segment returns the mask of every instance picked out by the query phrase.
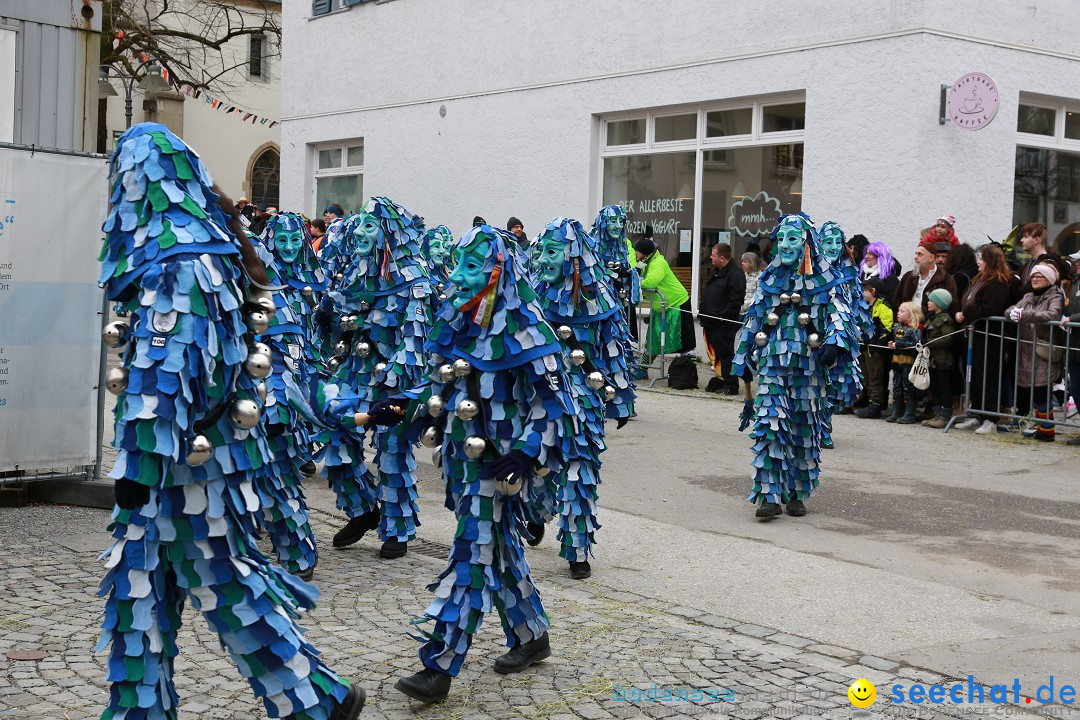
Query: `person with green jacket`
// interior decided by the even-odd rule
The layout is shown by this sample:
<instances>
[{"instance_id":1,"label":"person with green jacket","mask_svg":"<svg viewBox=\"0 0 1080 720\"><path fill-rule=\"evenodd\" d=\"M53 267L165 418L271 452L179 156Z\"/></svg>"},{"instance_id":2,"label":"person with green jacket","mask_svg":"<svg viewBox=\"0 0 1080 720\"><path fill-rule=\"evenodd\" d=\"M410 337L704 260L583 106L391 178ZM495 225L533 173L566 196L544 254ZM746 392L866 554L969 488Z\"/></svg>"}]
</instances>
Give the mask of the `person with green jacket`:
<instances>
[{"instance_id":1,"label":"person with green jacket","mask_svg":"<svg viewBox=\"0 0 1080 720\"><path fill-rule=\"evenodd\" d=\"M641 284L643 299L650 302L650 318L642 364L649 365L652 357L662 352L672 354L688 353L696 347L696 339L689 299L689 294L679 279L675 276L663 254L659 252L652 240L647 238L635 242L634 249L642 275ZM661 347L661 328L663 328L663 343Z\"/></svg>"}]
</instances>

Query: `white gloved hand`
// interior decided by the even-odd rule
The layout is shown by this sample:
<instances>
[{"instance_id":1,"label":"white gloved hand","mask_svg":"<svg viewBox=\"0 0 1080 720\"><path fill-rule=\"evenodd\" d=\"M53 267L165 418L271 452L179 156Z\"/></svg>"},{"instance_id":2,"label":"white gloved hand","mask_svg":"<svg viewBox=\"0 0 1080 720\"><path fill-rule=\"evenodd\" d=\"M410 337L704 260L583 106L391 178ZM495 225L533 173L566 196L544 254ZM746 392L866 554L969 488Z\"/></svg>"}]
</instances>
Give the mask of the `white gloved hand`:
<instances>
[{"instance_id":1,"label":"white gloved hand","mask_svg":"<svg viewBox=\"0 0 1080 720\"><path fill-rule=\"evenodd\" d=\"M1019 322L1022 314L1022 309L1018 307L1015 307L1010 310L1009 317L1013 322Z\"/></svg>"}]
</instances>

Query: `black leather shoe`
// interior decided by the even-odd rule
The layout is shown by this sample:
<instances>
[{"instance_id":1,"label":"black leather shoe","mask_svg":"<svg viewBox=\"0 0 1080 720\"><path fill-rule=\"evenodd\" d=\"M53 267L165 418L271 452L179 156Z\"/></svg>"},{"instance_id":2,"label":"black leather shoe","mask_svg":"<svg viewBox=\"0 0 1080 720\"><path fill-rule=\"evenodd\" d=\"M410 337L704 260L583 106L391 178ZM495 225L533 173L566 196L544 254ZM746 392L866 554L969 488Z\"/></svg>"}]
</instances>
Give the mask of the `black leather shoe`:
<instances>
[{"instance_id":1,"label":"black leather shoe","mask_svg":"<svg viewBox=\"0 0 1080 720\"><path fill-rule=\"evenodd\" d=\"M740 394L739 388L736 386L726 386L721 390L721 394L727 396L734 396Z\"/></svg>"},{"instance_id":2,"label":"black leather shoe","mask_svg":"<svg viewBox=\"0 0 1080 720\"><path fill-rule=\"evenodd\" d=\"M542 636L526 643L519 645L495 659L494 670L501 674L508 674L522 672L536 663L551 656L548 634L544 632Z\"/></svg>"},{"instance_id":3,"label":"black leather shoe","mask_svg":"<svg viewBox=\"0 0 1080 720\"><path fill-rule=\"evenodd\" d=\"M801 500L795 499L787 503L785 507L788 514L794 517L802 517L806 515L807 511L804 504Z\"/></svg>"},{"instance_id":4,"label":"black leather shoe","mask_svg":"<svg viewBox=\"0 0 1080 720\"><path fill-rule=\"evenodd\" d=\"M571 579L585 579L591 577L591 565L586 561L581 562L569 562Z\"/></svg>"},{"instance_id":5,"label":"black leather shoe","mask_svg":"<svg viewBox=\"0 0 1080 720\"><path fill-rule=\"evenodd\" d=\"M315 476L318 472L317 464L310 460L300 466L299 470L304 476L309 478Z\"/></svg>"},{"instance_id":6,"label":"black leather shoe","mask_svg":"<svg viewBox=\"0 0 1080 720\"><path fill-rule=\"evenodd\" d=\"M452 676L426 668L411 676L399 679L395 684L395 688L409 697L425 704L430 704L443 700L448 696L452 680Z\"/></svg>"},{"instance_id":7,"label":"black leather shoe","mask_svg":"<svg viewBox=\"0 0 1080 720\"><path fill-rule=\"evenodd\" d=\"M315 567L313 564L312 566L304 570L299 571L295 573L294 572L295 576L306 582L311 582L313 578Z\"/></svg>"},{"instance_id":8,"label":"black leather shoe","mask_svg":"<svg viewBox=\"0 0 1080 720\"><path fill-rule=\"evenodd\" d=\"M527 539L527 544L534 547L540 544L545 534L545 529L546 527L544 523L536 523L529 521L526 524L527 531L532 537L531 539Z\"/></svg>"},{"instance_id":9,"label":"black leather shoe","mask_svg":"<svg viewBox=\"0 0 1080 720\"><path fill-rule=\"evenodd\" d=\"M763 502L758 508L755 513L755 517L763 519L771 519L782 515L783 511L782 507L778 503L768 502Z\"/></svg>"},{"instance_id":10,"label":"black leather shoe","mask_svg":"<svg viewBox=\"0 0 1080 720\"><path fill-rule=\"evenodd\" d=\"M359 717L366 701L366 694L364 690L356 685L350 685L349 689L344 699L334 710L330 715L329 720L354 720Z\"/></svg>"},{"instance_id":11,"label":"black leather shoe","mask_svg":"<svg viewBox=\"0 0 1080 720\"><path fill-rule=\"evenodd\" d=\"M357 517L350 519L347 525L333 537L333 546L339 548L351 545L359 541L367 531L377 529L380 519L380 512L376 509Z\"/></svg>"},{"instance_id":12,"label":"black leather shoe","mask_svg":"<svg viewBox=\"0 0 1080 720\"><path fill-rule=\"evenodd\" d=\"M394 559L402 557L407 554L407 543L394 538L385 540L379 552L379 557L385 559Z\"/></svg>"}]
</instances>

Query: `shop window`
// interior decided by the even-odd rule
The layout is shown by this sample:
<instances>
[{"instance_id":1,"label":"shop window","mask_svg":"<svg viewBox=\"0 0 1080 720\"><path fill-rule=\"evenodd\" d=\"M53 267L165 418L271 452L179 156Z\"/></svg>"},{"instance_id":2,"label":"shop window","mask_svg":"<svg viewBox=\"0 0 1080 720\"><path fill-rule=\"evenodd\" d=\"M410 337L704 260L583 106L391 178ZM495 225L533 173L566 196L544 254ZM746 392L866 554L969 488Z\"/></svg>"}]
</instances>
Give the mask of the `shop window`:
<instances>
[{"instance_id":1,"label":"shop window","mask_svg":"<svg viewBox=\"0 0 1080 720\"><path fill-rule=\"evenodd\" d=\"M1019 106L1017 131L1023 133L1053 137L1055 133L1055 123L1056 109L1022 104Z\"/></svg>"},{"instance_id":2,"label":"shop window","mask_svg":"<svg viewBox=\"0 0 1080 720\"><path fill-rule=\"evenodd\" d=\"M325 207L332 202L339 203L347 213L357 212L364 204L363 168L365 151L363 143L359 141L349 141L329 146L316 148L317 159L314 183L315 197L314 215L321 215Z\"/></svg>"},{"instance_id":3,"label":"shop window","mask_svg":"<svg viewBox=\"0 0 1080 720\"><path fill-rule=\"evenodd\" d=\"M697 138L698 113L666 116L657 116L654 121L654 143L693 140Z\"/></svg>"},{"instance_id":4,"label":"shop window","mask_svg":"<svg viewBox=\"0 0 1080 720\"><path fill-rule=\"evenodd\" d=\"M1063 254L1070 254L1080 248L1080 159L1080 153L1049 149L1017 147L1014 183L1014 201L1013 222L1015 226L1031 222L1042 222L1048 226L1049 247Z\"/></svg>"},{"instance_id":5,"label":"shop window","mask_svg":"<svg viewBox=\"0 0 1080 720\"><path fill-rule=\"evenodd\" d=\"M785 132L805 129L805 102L763 106L762 118L762 132Z\"/></svg>"},{"instance_id":6,"label":"shop window","mask_svg":"<svg viewBox=\"0 0 1080 720\"><path fill-rule=\"evenodd\" d=\"M712 138L746 135L750 135L752 131L753 108L740 108L731 110L712 111L706 113L706 136Z\"/></svg>"},{"instance_id":7,"label":"shop window","mask_svg":"<svg viewBox=\"0 0 1080 720\"><path fill-rule=\"evenodd\" d=\"M640 144L645 143L645 129L646 125L644 117L630 120L611 121L607 123L607 146L620 146Z\"/></svg>"}]
</instances>

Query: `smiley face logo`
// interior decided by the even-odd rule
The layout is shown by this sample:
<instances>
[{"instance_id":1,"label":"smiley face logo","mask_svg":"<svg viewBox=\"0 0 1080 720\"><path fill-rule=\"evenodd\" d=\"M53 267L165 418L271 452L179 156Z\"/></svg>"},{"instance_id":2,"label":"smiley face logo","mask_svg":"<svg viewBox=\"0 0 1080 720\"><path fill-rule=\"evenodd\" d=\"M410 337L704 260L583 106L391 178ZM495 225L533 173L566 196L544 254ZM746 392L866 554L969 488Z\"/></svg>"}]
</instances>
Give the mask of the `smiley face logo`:
<instances>
[{"instance_id":1,"label":"smiley face logo","mask_svg":"<svg viewBox=\"0 0 1080 720\"><path fill-rule=\"evenodd\" d=\"M876 698L876 689L874 685L865 679L860 678L851 685L848 690L848 696L851 703L854 707L861 708L866 708L873 704Z\"/></svg>"}]
</instances>

